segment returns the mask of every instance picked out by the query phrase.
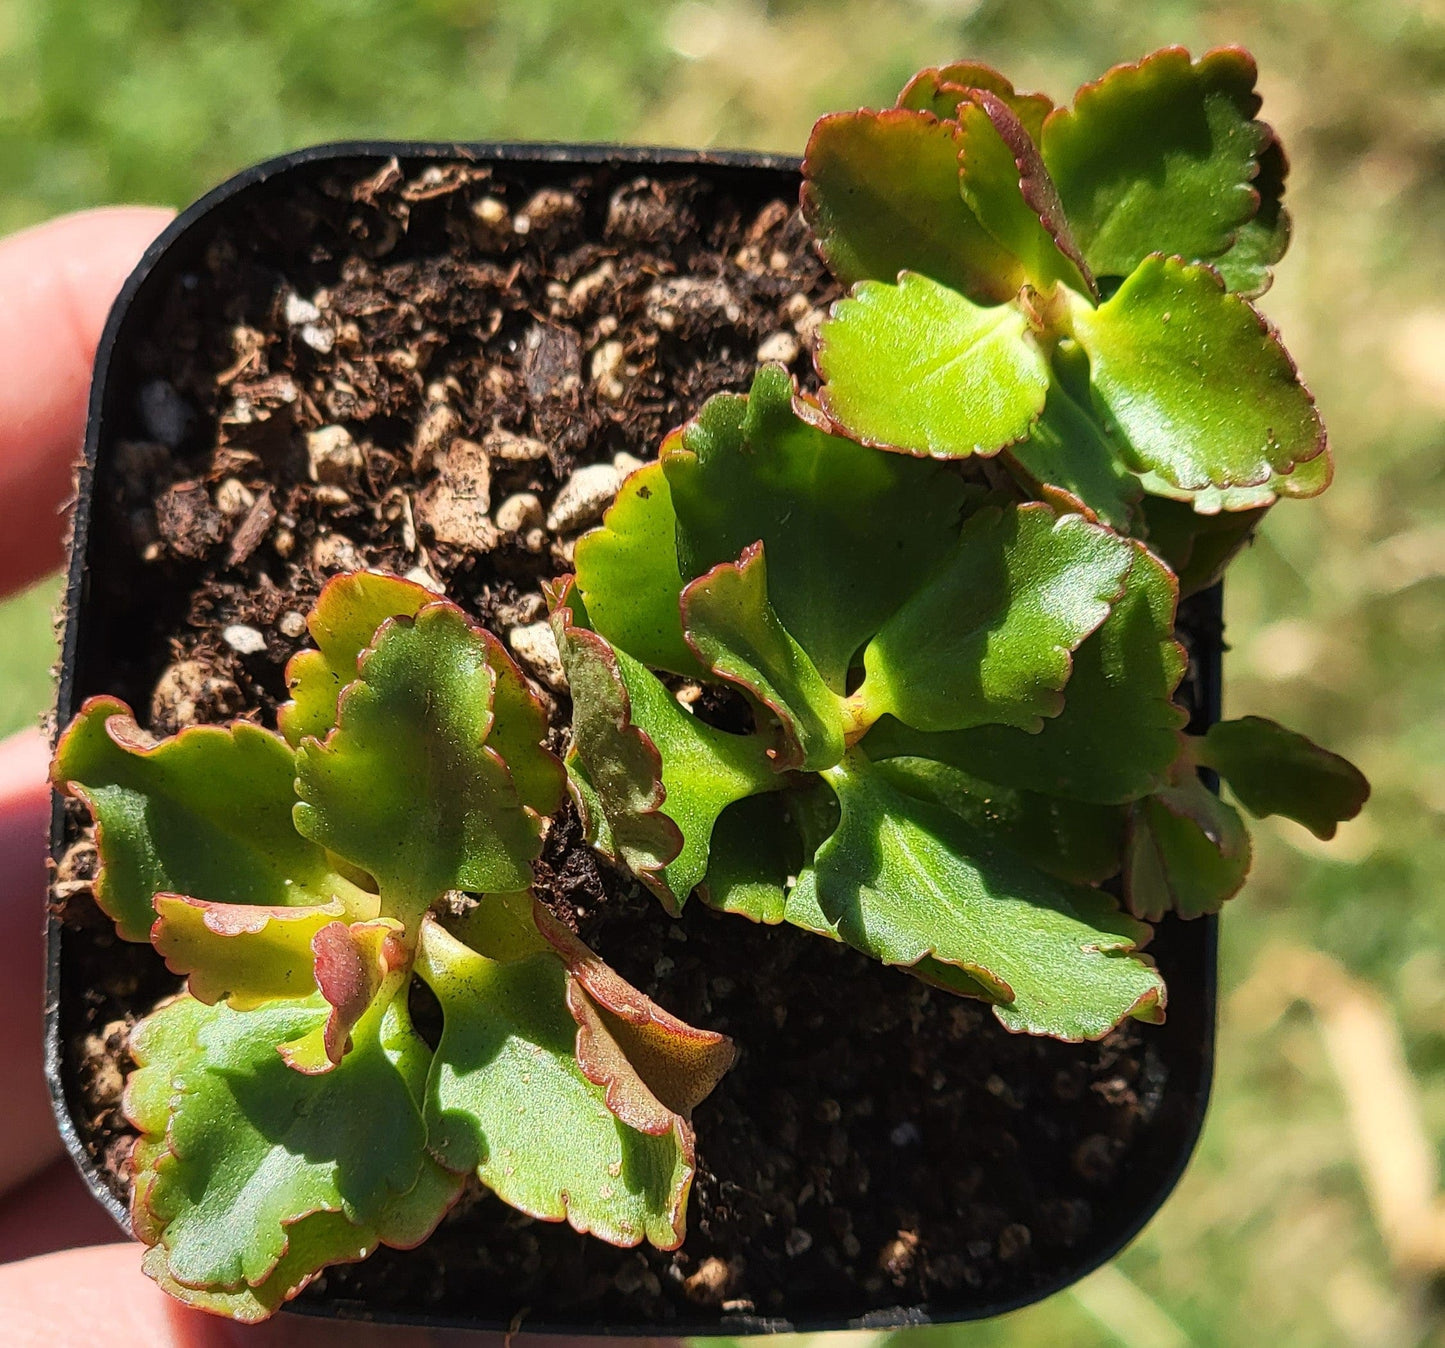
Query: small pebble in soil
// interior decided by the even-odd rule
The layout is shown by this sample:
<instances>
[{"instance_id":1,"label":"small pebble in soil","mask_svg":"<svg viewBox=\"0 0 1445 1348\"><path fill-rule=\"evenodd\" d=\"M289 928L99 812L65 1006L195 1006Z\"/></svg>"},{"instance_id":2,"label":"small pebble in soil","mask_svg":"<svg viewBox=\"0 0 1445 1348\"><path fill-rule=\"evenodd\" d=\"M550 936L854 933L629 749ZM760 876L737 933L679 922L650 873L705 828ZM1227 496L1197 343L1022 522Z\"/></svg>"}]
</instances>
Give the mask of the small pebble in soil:
<instances>
[{"instance_id":1,"label":"small pebble in soil","mask_svg":"<svg viewBox=\"0 0 1445 1348\"><path fill-rule=\"evenodd\" d=\"M306 620L303 614L293 609L282 614L277 622L277 627L281 634L289 639L295 640L301 638L307 630Z\"/></svg>"},{"instance_id":2,"label":"small pebble in soil","mask_svg":"<svg viewBox=\"0 0 1445 1348\"><path fill-rule=\"evenodd\" d=\"M921 1140L921 1135L917 1126L910 1120L906 1120L893 1128L889 1135L892 1146L900 1148L917 1145Z\"/></svg>"},{"instance_id":3,"label":"small pebble in soil","mask_svg":"<svg viewBox=\"0 0 1445 1348\"><path fill-rule=\"evenodd\" d=\"M732 1282L732 1276L728 1264L715 1256L710 1256L702 1261L696 1270L683 1280L684 1293L690 1301L703 1305L718 1305L724 1300Z\"/></svg>"},{"instance_id":4,"label":"small pebble in soil","mask_svg":"<svg viewBox=\"0 0 1445 1348\"><path fill-rule=\"evenodd\" d=\"M757 348L756 356L759 363L777 362L787 366L792 364L800 353L800 345L797 339L792 333L779 331L770 335Z\"/></svg>"},{"instance_id":5,"label":"small pebble in soil","mask_svg":"<svg viewBox=\"0 0 1445 1348\"><path fill-rule=\"evenodd\" d=\"M547 529L557 533L569 532L595 521L615 497L623 479L623 473L612 463L599 463L577 469L564 483L556 495L546 521Z\"/></svg>"},{"instance_id":6,"label":"small pebble in soil","mask_svg":"<svg viewBox=\"0 0 1445 1348\"><path fill-rule=\"evenodd\" d=\"M285 300L283 312L286 323L292 327L299 327L316 322L322 316L319 307L312 301L301 296L294 291L288 293Z\"/></svg>"},{"instance_id":7,"label":"small pebble in soil","mask_svg":"<svg viewBox=\"0 0 1445 1348\"><path fill-rule=\"evenodd\" d=\"M538 496L530 492L512 494L497 507L494 517L496 528L505 533L520 534L544 524L545 513Z\"/></svg>"},{"instance_id":8,"label":"small pebble in soil","mask_svg":"<svg viewBox=\"0 0 1445 1348\"><path fill-rule=\"evenodd\" d=\"M807 1252L813 1246L813 1235L803 1227L795 1227L788 1232L784 1242L785 1252L791 1257L797 1257Z\"/></svg>"},{"instance_id":9,"label":"small pebble in soil","mask_svg":"<svg viewBox=\"0 0 1445 1348\"><path fill-rule=\"evenodd\" d=\"M191 409L172 384L164 380L151 380L142 387L139 397L141 419L147 434L170 449L176 449L182 442L192 417Z\"/></svg>"},{"instance_id":10,"label":"small pebble in soil","mask_svg":"<svg viewBox=\"0 0 1445 1348\"><path fill-rule=\"evenodd\" d=\"M243 624L232 624L223 629L222 638L229 647L238 654L245 656L261 654L268 648L264 634L254 627Z\"/></svg>"},{"instance_id":11,"label":"small pebble in soil","mask_svg":"<svg viewBox=\"0 0 1445 1348\"><path fill-rule=\"evenodd\" d=\"M240 712L244 706L244 700L237 684L215 668L199 660L187 659L172 664L162 672L151 695L149 708L151 725L158 732L172 734L190 725L224 720Z\"/></svg>"},{"instance_id":12,"label":"small pebble in soil","mask_svg":"<svg viewBox=\"0 0 1445 1348\"><path fill-rule=\"evenodd\" d=\"M508 642L517 658L529 672L554 691L564 691L568 685L550 622L540 621L511 629L508 635Z\"/></svg>"},{"instance_id":13,"label":"small pebble in soil","mask_svg":"<svg viewBox=\"0 0 1445 1348\"><path fill-rule=\"evenodd\" d=\"M311 481L342 486L355 483L364 466L363 455L349 431L341 425L328 425L307 433L306 444L308 459L308 471Z\"/></svg>"}]
</instances>

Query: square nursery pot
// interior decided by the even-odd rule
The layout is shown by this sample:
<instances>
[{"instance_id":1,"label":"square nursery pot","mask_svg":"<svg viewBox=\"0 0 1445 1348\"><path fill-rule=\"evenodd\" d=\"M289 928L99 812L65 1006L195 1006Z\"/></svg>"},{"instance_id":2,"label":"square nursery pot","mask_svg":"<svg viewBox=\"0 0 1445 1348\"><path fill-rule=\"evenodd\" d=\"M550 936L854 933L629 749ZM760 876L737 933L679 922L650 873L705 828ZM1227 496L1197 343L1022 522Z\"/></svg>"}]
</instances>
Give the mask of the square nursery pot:
<instances>
[{"instance_id":1,"label":"square nursery pot","mask_svg":"<svg viewBox=\"0 0 1445 1348\"><path fill-rule=\"evenodd\" d=\"M97 357L68 584L58 719L63 726L87 695L117 694L155 731L251 713L271 724L305 611L327 573L370 565L405 573L419 565L500 632L538 620L538 579L568 570L565 539L537 532L536 505L511 502L524 527L500 538L432 480L430 446L462 436L489 452L493 503L530 491L547 511L577 465L654 454L661 437L719 389L745 389L760 348L810 384L807 337L836 291L797 218L798 163L781 157L606 147L355 144L306 150L246 171L192 206L150 249L115 304ZM691 903L677 923L594 860L564 824L558 826L592 910L583 934L620 972L690 1022L731 1033L743 1050L737 1066L696 1113L699 1159L685 1244L675 1253L619 1250L470 1193L425 1245L328 1271L292 1305L299 1312L410 1323L630 1335L725 1334L906 1325L990 1317L1050 1295L1113 1256L1140 1230L1179 1179L1200 1131L1211 1078L1216 994L1216 920L1163 920L1152 947L1171 993L1165 1025L1129 1023L1100 1043L1076 1045L1009 1036L986 1010L790 927L760 928ZM130 1135L117 1105L128 1027L178 984L150 947L119 943L87 893L93 859L74 808L56 803L51 842L57 877L49 928L47 1070L63 1136L98 1200L125 1226ZM1218 716L1221 631L1218 590L1188 601L1180 625L1193 653L1185 690L1198 731ZM312 481L304 432L339 423L351 428L365 464L346 487Z\"/></svg>"}]
</instances>

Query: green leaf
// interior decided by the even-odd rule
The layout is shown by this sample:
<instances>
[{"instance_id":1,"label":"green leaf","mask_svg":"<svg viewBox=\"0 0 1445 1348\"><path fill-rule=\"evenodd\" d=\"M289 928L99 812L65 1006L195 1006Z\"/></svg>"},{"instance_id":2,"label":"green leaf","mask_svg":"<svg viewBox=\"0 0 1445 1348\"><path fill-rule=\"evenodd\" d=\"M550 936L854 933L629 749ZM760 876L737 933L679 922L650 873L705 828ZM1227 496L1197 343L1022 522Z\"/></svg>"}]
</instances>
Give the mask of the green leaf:
<instances>
[{"instance_id":1,"label":"green leaf","mask_svg":"<svg viewBox=\"0 0 1445 1348\"><path fill-rule=\"evenodd\" d=\"M782 622L835 693L845 692L848 669L861 646L952 548L965 498L964 484L943 465L880 453L825 431L798 414L816 411L795 402L792 381L779 366L765 366L756 373L750 396L716 395L683 431L681 450L664 448L662 459L679 521L679 551L685 576L693 578L721 563L734 562L748 546L761 540L767 553L769 599Z\"/></svg>"},{"instance_id":2,"label":"green leaf","mask_svg":"<svg viewBox=\"0 0 1445 1348\"><path fill-rule=\"evenodd\" d=\"M1133 452L1138 470L1155 472L1172 485L1185 490L1258 486L1320 455L1325 450L1325 432L1313 402L1274 332L1248 301L1225 292L1217 276L1206 268L1155 255L1144 260L1112 298L1096 310L1078 309L1074 316L1075 333L1090 359L1095 392Z\"/></svg>"},{"instance_id":3,"label":"green leaf","mask_svg":"<svg viewBox=\"0 0 1445 1348\"><path fill-rule=\"evenodd\" d=\"M1103 804L1127 803L1157 788L1179 752L1179 733L1188 718L1171 700L1186 667L1185 653L1173 636L1177 597L1176 582L1167 568L1136 542L1124 590L1101 627L1076 651L1062 711L1033 734L997 725L950 734L922 735L885 718L864 738L863 745L874 759L909 754L941 760L988 781L1038 793Z\"/></svg>"},{"instance_id":4,"label":"green leaf","mask_svg":"<svg viewBox=\"0 0 1445 1348\"><path fill-rule=\"evenodd\" d=\"M824 385L821 396L826 411L853 436L869 445L943 458L990 455L1026 436L1043 408L1049 381L1047 360L1032 337L1025 314L1015 305L980 307L958 292L915 272L903 272L896 283L861 281L821 327L816 362Z\"/></svg>"},{"instance_id":5,"label":"green leaf","mask_svg":"<svg viewBox=\"0 0 1445 1348\"><path fill-rule=\"evenodd\" d=\"M586 1078L575 1057L576 1025L566 1007L567 972L551 952L504 964L488 960L429 923L425 927L419 969L442 1005L444 1025L426 1092L429 1146L449 1170L474 1171L505 1203L548 1222L566 1220L577 1230L625 1247L647 1240L662 1249L676 1248L684 1233L684 1208L693 1170L692 1132L681 1118L662 1136L632 1129L608 1110L603 1089Z\"/></svg>"},{"instance_id":6,"label":"green leaf","mask_svg":"<svg viewBox=\"0 0 1445 1348\"><path fill-rule=\"evenodd\" d=\"M1034 142L1039 141L1044 120L1053 107L1052 99L1041 93L1020 94L1001 73L982 63L963 61L923 70L912 78L897 100L897 107L930 112L942 120L956 120L959 104L970 91L985 90L999 97L1018 119Z\"/></svg>"},{"instance_id":7,"label":"green leaf","mask_svg":"<svg viewBox=\"0 0 1445 1348\"><path fill-rule=\"evenodd\" d=\"M1313 741L1268 719L1253 716L1215 723L1195 746L1197 761L1224 777L1239 802L1256 818L1279 814L1300 823L1321 839L1332 839L1340 822L1356 817L1369 797L1369 783L1349 761L1316 745Z\"/></svg>"},{"instance_id":8,"label":"green leaf","mask_svg":"<svg viewBox=\"0 0 1445 1348\"><path fill-rule=\"evenodd\" d=\"M1042 292L1061 282L1080 292L1098 297L1092 276L1072 237L1059 197L1029 132L1004 99L989 90L974 90L956 109L961 132L961 188L964 198L982 224L1002 247L1019 259L1029 283Z\"/></svg>"},{"instance_id":9,"label":"green leaf","mask_svg":"<svg viewBox=\"0 0 1445 1348\"><path fill-rule=\"evenodd\" d=\"M531 863L540 850L540 820L521 803L506 763L487 742L493 727L493 699L499 655L495 637L470 625L457 607L440 601L423 608L414 619L396 619L385 628L340 702L338 724L325 741L307 740L297 752L295 826L313 840L374 875L381 889L383 914L400 917L412 931L425 907L450 888L480 893L523 889L531 883Z\"/></svg>"},{"instance_id":10,"label":"green leaf","mask_svg":"<svg viewBox=\"0 0 1445 1348\"><path fill-rule=\"evenodd\" d=\"M1251 845L1247 829L1236 811L1213 794L1190 769L1181 780L1134 804L1131 811L1126 844L1123 885L1126 904L1133 914L1150 922L1171 911L1186 919L1215 912L1241 889L1251 865Z\"/></svg>"},{"instance_id":11,"label":"green leaf","mask_svg":"<svg viewBox=\"0 0 1445 1348\"><path fill-rule=\"evenodd\" d=\"M1193 64L1182 47L1159 50L1136 64L1117 67L1077 92L1073 108L1053 111L1042 129L1042 152L1084 254L1096 276L1128 276L1150 253L1161 252L1192 261L1212 260L1226 251L1258 209L1259 199L1252 185L1272 133L1254 117L1259 107L1253 61L1241 49L1215 49Z\"/></svg>"},{"instance_id":12,"label":"green leaf","mask_svg":"<svg viewBox=\"0 0 1445 1348\"><path fill-rule=\"evenodd\" d=\"M677 558L677 525L667 478L660 461L647 464L627 478L600 526L581 537L575 551L576 583L596 632L647 665L692 678L702 673L695 655L684 641L678 602L684 584Z\"/></svg>"},{"instance_id":13,"label":"green leaf","mask_svg":"<svg viewBox=\"0 0 1445 1348\"><path fill-rule=\"evenodd\" d=\"M1143 492L1138 476L1131 472L1105 431L1056 379L1050 386L1044 410L1027 439L1012 446L1006 452L1032 490L1064 509L1066 502L1061 492L1094 512L1105 523L1126 533L1132 524Z\"/></svg>"},{"instance_id":14,"label":"green leaf","mask_svg":"<svg viewBox=\"0 0 1445 1348\"><path fill-rule=\"evenodd\" d=\"M1121 594L1134 554L1128 541L1077 514L1058 516L1047 505L981 509L967 520L952 558L888 622L864 651L865 681L855 697L871 722L888 712L918 730L945 731L996 723L1033 731L1064 708L1063 689L1071 676L1071 653L1109 616L1111 603Z\"/></svg>"},{"instance_id":15,"label":"green leaf","mask_svg":"<svg viewBox=\"0 0 1445 1348\"><path fill-rule=\"evenodd\" d=\"M999 302L1015 296L1023 279L1018 263L984 229L960 195L958 157L960 146L957 126L925 112L892 109L828 115L814 125L803 163L802 211L831 269L845 284L867 279L894 282L901 270L915 271L981 302Z\"/></svg>"},{"instance_id":16,"label":"green leaf","mask_svg":"<svg viewBox=\"0 0 1445 1348\"><path fill-rule=\"evenodd\" d=\"M127 1106L145 1141L155 1144L161 1097L166 1097L163 1146L150 1145L151 1174L136 1190L145 1212L137 1227L157 1233L161 1250L148 1272L192 1289L239 1294L238 1302L273 1307L328 1263L362 1257L380 1243L410 1245L425 1237L457 1195L458 1185L444 1178L426 1157L420 1102L431 1053L410 1026L401 996L374 1007L355 1031L355 1049L333 1072L313 1077L289 1070L276 1046L303 1037L327 1019L328 1005L317 995L302 1001L276 1002L243 1014L221 1003L207 1008L184 996L143 1021L132 1040L139 1068L128 1088ZM340 1219L318 1224L313 1216L336 1213Z\"/></svg>"},{"instance_id":17,"label":"green leaf","mask_svg":"<svg viewBox=\"0 0 1445 1348\"><path fill-rule=\"evenodd\" d=\"M857 752L825 775L838 795L843 817L836 833L819 848L814 869L805 873L788 904L788 920L803 926L810 911L826 917L824 931L887 963L912 966L927 957L960 968L996 1001L995 1015L1010 1031L1049 1035L1072 1042L1102 1037L1127 1016L1159 1020L1164 998L1163 983L1153 965L1136 953L1149 930L1116 910L1114 900L1099 891L1063 884L1031 866L950 811L898 791Z\"/></svg>"},{"instance_id":18,"label":"green leaf","mask_svg":"<svg viewBox=\"0 0 1445 1348\"><path fill-rule=\"evenodd\" d=\"M553 626L575 704L568 764L584 804L589 840L607 855L622 862L674 912L681 906L706 870L709 840L718 815L731 802L782 784L768 757L770 736L729 734L700 721L684 710L652 672L573 620L580 609L569 586L554 597Z\"/></svg>"},{"instance_id":19,"label":"green leaf","mask_svg":"<svg viewBox=\"0 0 1445 1348\"><path fill-rule=\"evenodd\" d=\"M773 760L776 770L818 771L835 763L843 756L843 701L827 687L804 651L784 628L768 599L767 566L762 543L746 548L739 562L721 564L689 584L682 596L683 629L687 640L708 672L746 690L778 720L782 743Z\"/></svg>"},{"instance_id":20,"label":"green leaf","mask_svg":"<svg viewBox=\"0 0 1445 1348\"><path fill-rule=\"evenodd\" d=\"M784 921L786 894L805 862L801 836L788 811L791 793L752 797L728 806L720 815L713 832L706 875L698 890L700 896L709 906L721 911L739 914L757 923L773 925Z\"/></svg>"},{"instance_id":21,"label":"green leaf","mask_svg":"<svg viewBox=\"0 0 1445 1348\"><path fill-rule=\"evenodd\" d=\"M59 742L51 775L56 788L85 802L96 820L101 869L95 896L124 940L147 941L154 918L153 895L164 891L218 902L277 907L319 906L338 898L353 917L375 916L376 900L337 873L322 848L298 834L292 822L294 759L282 739L245 721L226 727L193 727L156 744L138 727L127 705L110 697L88 699Z\"/></svg>"},{"instance_id":22,"label":"green leaf","mask_svg":"<svg viewBox=\"0 0 1445 1348\"><path fill-rule=\"evenodd\" d=\"M294 749L306 735L322 738L335 724L338 699L343 689L356 678L359 659L372 642L381 623L394 616L411 617L437 596L422 586L390 574L365 572L338 575L325 584L306 622L318 649L299 652L287 665L286 680L293 699L278 710L278 727Z\"/></svg>"},{"instance_id":23,"label":"green leaf","mask_svg":"<svg viewBox=\"0 0 1445 1348\"><path fill-rule=\"evenodd\" d=\"M1272 475L1267 482L1256 486L1182 490L1155 473L1147 472L1140 475L1140 483L1149 496L1187 504L1196 515L1202 518L1214 517L1224 513L1246 514L1260 511L1281 499L1305 499L1320 495L1333 480L1333 460L1328 444L1325 449L1311 459L1295 465L1289 472Z\"/></svg>"},{"instance_id":24,"label":"green leaf","mask_svg":"<svg viewBox=\"0 0 1445 1348\"><path fill-rule=\"evenodd\" d=\"M1095 885L1117 874L1122 864L1126 816L1123 808L1069 800L1000 786L943 763L923 758L895 757L875 765L881 777L900 792L940 805L1049 875L1069 883Z\"/></svg>"}]
</instances>

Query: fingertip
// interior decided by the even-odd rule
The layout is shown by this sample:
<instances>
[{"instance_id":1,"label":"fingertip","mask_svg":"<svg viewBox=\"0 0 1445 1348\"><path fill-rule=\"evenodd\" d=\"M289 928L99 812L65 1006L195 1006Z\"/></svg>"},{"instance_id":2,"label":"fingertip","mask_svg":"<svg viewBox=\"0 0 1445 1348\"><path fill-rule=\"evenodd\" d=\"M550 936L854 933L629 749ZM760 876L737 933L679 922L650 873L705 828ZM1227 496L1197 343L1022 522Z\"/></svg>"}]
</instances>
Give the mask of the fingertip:
<instances>
[{"instance_id":1,"label":"fingertip","mask_svg":"<svg viewBox=\"0 0 1445 1348\"><path fill-rule=\"evenodd\" d=\"M87 396L95 352L110 306L145 249L173 216L169 210L153 207L107 207L64 216L0 241L0 402L0 498L6 502L8 525L0 539L0 594L24 586L60 565L63 504L70 495L73 471L83 437Z\"/></svg>"}]
</instances>

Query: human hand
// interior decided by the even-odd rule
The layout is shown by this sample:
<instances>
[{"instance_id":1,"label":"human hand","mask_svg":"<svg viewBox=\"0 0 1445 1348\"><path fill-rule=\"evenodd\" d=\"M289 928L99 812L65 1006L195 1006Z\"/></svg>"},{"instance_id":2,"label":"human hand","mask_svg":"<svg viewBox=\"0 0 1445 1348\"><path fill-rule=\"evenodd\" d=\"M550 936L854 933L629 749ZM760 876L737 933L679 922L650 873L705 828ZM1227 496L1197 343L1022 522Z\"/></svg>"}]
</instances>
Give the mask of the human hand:
<instances>
[{"instance_id":1,"label":"human hand","mask_svg":"<svg viewBox=\"0 0 1445 1348\"><path fill-rule=\"evenodd\" d=\"M0 1320L7 1348L58 1348L103 1343L109 1348L213 1348L240 1343L256 1348L303 1343L312 1348L345 1342L349 1348L411 1348L425 1344L473 1344L500 1337L425 1333L281 1316L261 1328L237 1326L175 1304L141 1274L138 1246L116 1241L117 1233L65 1157L45 1088L41 1026L46 834L49 813L48 748L36 729L0 742L0 920L12 938L0 979L0 1023L10 1027L5 1109L0 1115ZM70 215L0 242L0 495L7 513L0 535L0 596L10 594L56 568L62 560L62 505L70 494L73 468L82 440L92 361L107 312L126 275L171 215L167 211L136 206Z\"/></svg>"}]
</instances>

